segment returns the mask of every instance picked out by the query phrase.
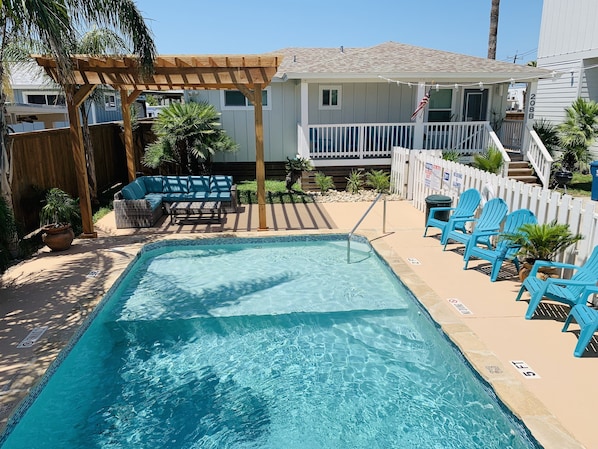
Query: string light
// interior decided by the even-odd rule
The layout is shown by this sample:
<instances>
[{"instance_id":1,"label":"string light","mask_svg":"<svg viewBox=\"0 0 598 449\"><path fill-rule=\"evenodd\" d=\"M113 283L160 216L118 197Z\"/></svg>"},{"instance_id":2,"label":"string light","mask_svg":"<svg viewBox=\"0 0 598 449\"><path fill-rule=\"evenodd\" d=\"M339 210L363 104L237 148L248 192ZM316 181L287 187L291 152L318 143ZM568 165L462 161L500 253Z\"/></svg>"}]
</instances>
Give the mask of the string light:
<instances>
[{"instance_id":1,"label":"string light","mask_svg":"<svg viewBox=\"0 0 598 449\"><path fill-rule=\"evenodd\" d=\"M476 87L483 90L485 86L499 85L509 83L511 85L518 82L528 82L540 79L546 79L550 78L554 79L563 75L565 73L554 71L548 76L531 77L529 76L518 78L512 78L491 82L483 82L481 81L473 83L459 83L447 84L435 83L433 80L432 83L395 80L378 75L378 78L396 83L397 86L406 85L411 88L415 83L422 88L433 88L437 90L442 89L449 89L453 88L457 90L460 88L467 88ZM593 68L598 67L598 64L596 65L584 68L586 70Z\"/></svg>"}]
</instances>

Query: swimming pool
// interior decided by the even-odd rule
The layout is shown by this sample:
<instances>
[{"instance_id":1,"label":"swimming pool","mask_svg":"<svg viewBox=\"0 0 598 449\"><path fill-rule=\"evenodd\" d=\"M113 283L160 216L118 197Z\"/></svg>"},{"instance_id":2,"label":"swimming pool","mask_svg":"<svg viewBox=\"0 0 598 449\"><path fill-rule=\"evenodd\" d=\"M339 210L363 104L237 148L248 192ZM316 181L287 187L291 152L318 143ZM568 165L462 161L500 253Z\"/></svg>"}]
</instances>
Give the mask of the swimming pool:
<instances>
[{"instance_id":1,"label":"swimming pool","mask_svg":"<svg viewBox=\"0 0 598 449\"><path fill-rule=\"evenodd\" d=\"M30 448L33 441L45 448L348 448L537 448L522 425L507 413L397 278L364 240L352 244L352 264L346 264L346 236L329 235L291 238L223 239L166 242L147 246L104 299L86 329L69 349L63 352L40 388L16 415L3 438L2 448Z\"/></svg>"}]
</instances>

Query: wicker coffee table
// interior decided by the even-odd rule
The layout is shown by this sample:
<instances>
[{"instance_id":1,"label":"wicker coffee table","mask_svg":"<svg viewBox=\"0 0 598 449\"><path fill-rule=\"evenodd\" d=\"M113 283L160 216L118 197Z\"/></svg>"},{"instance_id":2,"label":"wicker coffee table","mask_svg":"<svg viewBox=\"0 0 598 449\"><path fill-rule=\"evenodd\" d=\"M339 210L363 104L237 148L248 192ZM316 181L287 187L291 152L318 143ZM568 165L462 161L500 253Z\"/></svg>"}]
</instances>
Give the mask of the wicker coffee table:
<instances>
[{"instance_id":1,"label":"wicker coffee table","mask_svg":"<svg viewBox=\"0 0 598 449\"><path fill-rule=\"evenodd\" d=\"M171 219L171 224L175 224L179 220L194 221L199 222L204 220L208 221L221 223L222 219L222 203L219 201L183 201L172 203L169 208Z\"/></svg>"}]
</instances>

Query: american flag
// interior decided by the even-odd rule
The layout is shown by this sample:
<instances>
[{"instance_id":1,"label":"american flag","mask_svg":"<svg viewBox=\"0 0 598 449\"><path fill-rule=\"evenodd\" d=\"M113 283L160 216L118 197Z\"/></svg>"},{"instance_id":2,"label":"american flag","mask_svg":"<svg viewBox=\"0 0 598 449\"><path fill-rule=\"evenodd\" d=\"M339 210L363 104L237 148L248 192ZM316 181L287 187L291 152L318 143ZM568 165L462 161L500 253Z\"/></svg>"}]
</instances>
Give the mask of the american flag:
<instances>
[{"instance_id":1,"label":"american flag","mask_svg":"<svg viewBox=\"0 0 598 449\"><path fill-rule=\"evenodd\" d=\"M415 120L420 111L422 111L424 107L428 104L430 97L430 91L428 91L421 100L411 117L411 121Z\"/></svg>"}]
</instances>

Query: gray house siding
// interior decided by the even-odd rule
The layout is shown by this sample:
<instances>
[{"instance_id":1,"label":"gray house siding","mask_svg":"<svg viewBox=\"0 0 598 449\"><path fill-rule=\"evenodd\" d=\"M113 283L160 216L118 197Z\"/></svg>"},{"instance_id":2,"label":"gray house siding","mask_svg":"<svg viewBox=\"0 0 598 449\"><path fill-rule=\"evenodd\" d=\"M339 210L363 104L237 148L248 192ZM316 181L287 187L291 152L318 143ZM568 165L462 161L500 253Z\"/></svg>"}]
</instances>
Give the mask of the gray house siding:
<instances>
[{"instance_id":1,"label":"gray house siding","mask_svg":"<svg viewBox=\"0 0 598 449\"><path fill-rule=\"evenodd\" d=\"M265 161L269 162L284 161L288 157L294 157L297 152L297 125L299 121L299 88L297 82L273 82L270 87L270 107L263 109L264 155ZM214 162L255 162L255 120L253 110L222 110L221 95L220 91L209 91L196 94L197 98L208 101L221 112L221 121L223 129L232 137L239 146L239 150L235 152L217 154L214 158Z\"/></svg>"},{"instance_id":2,"label":"gray house siding","mask_svg":"<svg viewBox=\"0 0 598 449\"><path fill-rule=\"evenodd\" d=\"M393 83L338 83L329 82L325 83L315 83L309 84L308 94L309 98L309 124L378 123L394 123L409 122L415 98L416 88L410 88L404 85L398 86ZM341 86L341 108L337 110L320 109L319 104L320 86Z\"/></svg>"},{"instance_id":3,"label":"gray house siding","mask_svg":"<svg viewBox=\"0 0 598 449\"><path fill-rule=\"evenodd\" d=\"M598 20L598 8L595 0L544 0L538 50L538 64L542 58L560 55L569 55L598 48L598 30L595 25Z\"/></svg>"},{"instance_id":4,"label":"gray house siding","mask_svg":"<svg viewBox=\"0 0 598 449\"><path fill-rule=\"evenodd\" d=\"M591 100L598 100L598 67L594 67L598 62L598 29L594 26L598 19L598 8L595 0L572 0L565 2L558 0L544 0L538 51L537 66L559 73L553 80L546 79L538 81L536 101L535 119L546 119L555 124L561 123L565 117L565 108L569 107L576 98L580 97Z\"/></svg>"}]
</instances>

